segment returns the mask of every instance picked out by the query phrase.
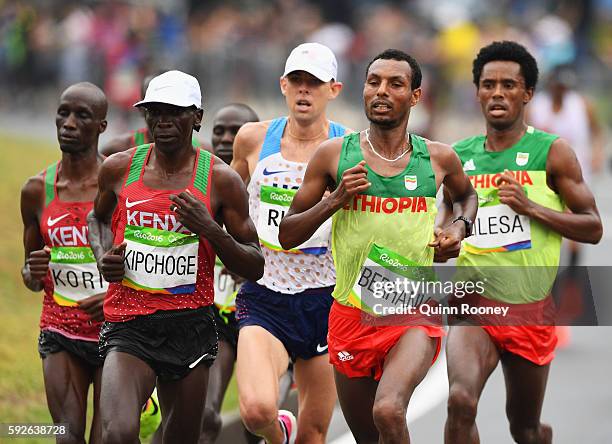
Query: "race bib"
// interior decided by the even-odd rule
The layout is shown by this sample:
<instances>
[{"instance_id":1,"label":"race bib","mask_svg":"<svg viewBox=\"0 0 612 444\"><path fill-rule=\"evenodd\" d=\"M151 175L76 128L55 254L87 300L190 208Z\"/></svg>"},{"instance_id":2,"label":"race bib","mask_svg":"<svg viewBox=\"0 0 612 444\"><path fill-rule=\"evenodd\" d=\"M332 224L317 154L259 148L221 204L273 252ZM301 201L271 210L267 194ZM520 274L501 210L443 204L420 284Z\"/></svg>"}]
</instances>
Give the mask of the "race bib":
<instances>
[{"instance_id":1,"label":"race bib","mask_svg":"<svg viewBox=\"0 0 612 444\"><path fill-rule=\"evenodd\" d=\"M354 294L360 299L362 308L372 312L376 315L383 316L395 314L405 314L402 310L409 306L416 307L425 302L425 283L436 279L431 267L423 267L408 259L382 246L373 244L353 287Z\"/></svg>"},{"instance_id":2,"label":"race bib","mask_svg":"<svg viewBox=\"0 0 612 444\"><path fill-rule=\"evenodd\" d=\"M474 224L474 234L464 241L464 247L467 252L474 254L485 254L493 252L504 252L513 251L531 248L531 238L530 221L529 217L517 214L509 206L502 204L486 205L479 207L478 211L477 218Z\"/></svg>"},{"instance_id":3,"label":"race bib","mask_svg":"<svg viewBox=\"0 0 612 444\"><path fill-rule=\"evenodd\" d=\"M318 255L326 253L329 245L329 240L331 229L331 219L326 220L316 231L310 239L293 249L289 250L285 250L281 247L278 239L279 227L281 220L287 212L295 195L298 190L293 190L263 185L261 188L257 229L261 244L270 249L277 251L288 251L294 253L300 253Z\"/></svg>"},{"instance_id":4,"label":"race bib","mask_svg":"<svg viewBox=\"0 0 612 444\"><path fill-rule=\"evenodd\" d=\"M229 274L225 273L221 273L224 267L217 263L214 268L214 301L216 305L226 308L230 308L235 306L235 293L239 288L239 286Z\"/></svg>"},{"instance_id":5,"label":"race bib","mask_svg":"<svg viewBox=\"0 0 612 444\"><path fill-rule=\"evenodd\" d=\"M98 270L95 257L90 247L52 247L49 266L54 285L54 289L53 298L58 305L67 306L77 306L76 302L97 294L105 293L108 287L108 283L103 279Z\"/></svg>"},{"instance_id":6,"label":"race bib","mask_svg":"<svg viewBox=\"0 0 612 444\"><path fill-rule=\"evenodd\" d=\"M127 225L125 229L124 239L127 244L125 256L125 274L122 284L128 287L153 293L170 294L194 293L197 276L199 239L196 235L173 232L152 228Z\"/></svg>"}]
</instances>

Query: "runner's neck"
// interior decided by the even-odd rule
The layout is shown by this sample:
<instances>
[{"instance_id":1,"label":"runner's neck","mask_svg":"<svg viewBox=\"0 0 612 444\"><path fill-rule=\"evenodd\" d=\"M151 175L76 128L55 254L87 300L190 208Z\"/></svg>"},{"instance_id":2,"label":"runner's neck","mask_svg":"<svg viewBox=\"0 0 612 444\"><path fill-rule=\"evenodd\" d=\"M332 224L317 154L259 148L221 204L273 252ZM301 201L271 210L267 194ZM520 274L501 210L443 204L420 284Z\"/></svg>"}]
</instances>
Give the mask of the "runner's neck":
<instances>
[{"instance_id":1,"label":"runner's neck","mask_svg":"<svg viewBox=\"0 0 612 444\"><path fill-rule=\"evenodd\" d=\"M394 128L382 128L378 125L370 124L369 131L369 138L376 151L386 159L392 159L397 157L406 151L408 142L407 123L406 121L406 125L400 125Z\"/></svg>"},{"instance_id":2,"label":"runner's neck","mask_svg":"<svg viewBox=\"0 0 612 444\"><path fill-rule=\"evenodd\" d=\"M519 118L511 127L500 130L495 129L489 124L487 124L487 130L485 142L485 151L498 152L503 151L513 146L523 137L526 132L528 127L522 118Z\"/></svg>"},{"instance_id":3,"label":"runner's neck","mask_svg":"<svg viewBox=\"0 0 612 444\"><path fill-rule=\"evenodd\" d=\"M180 172L188 167L192 168L195 155L195 151L190 143L188 147L169 153L165 153L154 147L149 164L156 166L167 176L169 176Z\"/></svg>"},{"instance_id":4,"label":"runner's neck","mask_svg":"<svg viewBox=\"0 0 612 444\"><path fill-rule=\"evenodd\" d=\"M98 169L101 162L102 158L98 159L97 147L92 147L92 149L78 153L62 153L62 158L60 168L60 173L62 178L69 181L75 181L79 182L83 179L97 174Z\"/></svg>"},{"instance_id":5,"label":"runner's neck","mask_svg":"<svg viewBox=\"0 0 612 444\"><path fill-rule=\"evenodd\" d=\"M307 125L300 124L297 119L289 117L287 121L285 132L285 136L286 136L299 143L307 143L322 139L326 139L329 131L329 122L323 114L321 117Z\"/></svg>"}]
</instances>

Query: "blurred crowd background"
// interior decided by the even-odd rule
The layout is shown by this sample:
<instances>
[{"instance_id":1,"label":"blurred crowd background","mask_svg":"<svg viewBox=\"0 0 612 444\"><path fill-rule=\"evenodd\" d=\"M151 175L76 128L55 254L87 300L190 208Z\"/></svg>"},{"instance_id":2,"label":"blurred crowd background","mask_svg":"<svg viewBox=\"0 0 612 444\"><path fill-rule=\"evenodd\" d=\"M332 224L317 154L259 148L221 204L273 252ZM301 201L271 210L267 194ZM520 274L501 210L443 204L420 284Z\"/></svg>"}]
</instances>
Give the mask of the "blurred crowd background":
<instances>
[{"instance_id":1,"label":"blurred crowd background","mask_svg":"<svg viewBox=\"0 0 612 444\"><path fill-rule=\"evenodd\" d=\"M3 167L0 191L0 232L13 233L18 225L18 192L25 179L59 157L54 120L59 94L70 83L87 80L104 88L110 103L109 126L101 138L102 143L118 133L143 126L142 116L131 107L140 98L142 78L163 70L179 69L197 76L203 89L205 115L204 126L197 138L210 142L212 115L225 103L239 101L251 105L263 120L287 113L278 83L287 55L298 43L314 41L328 45L336 54L344 90L330 106L329 117L354 129L366 128L361 95L367 62L382 50L394 47L412 54L422 64L424 79L422 100L410 115L410 130L449 144L485 129L476 101L470 66L479 48L495 40L509 39L521 42L536 56L541 74L538 90L544 91L553 68L564 65L572 68L573 87L592 101L603 133L604 157L592 157L594 178L592 184L604 225L604 238L599 246L584 246L582 265L610 265L612 210L611 138L612 118L612 0L149 0L0 0L0 163ZM41 296L27 292L21 281L22 247L17 236L3 236L0 240L0 305L3 309L0 325L0 415L4 421L49 422L38 356L35 350ZM612 364L609 329L580 329L574 338L576 346L562 351L551 375L544 411L546 419L554 425L557 443L609 442L610 390L605 389ZM496 374L479 411L484 442L503 442L508 439L500 372ZM440 430L447 406L442 400L435 411L414 428L413 439L431 443L431 430ZM575 415L575 405L584 405L588 414ZM594 137L583 137L588 152ZM587 375L576 384L576 373Z\"/></svg>"},{"instance_id":2,"label":"blurred crowd background","mask_svg":"<svg viewBox=\"0 0 612 444\"><path fill-rule=\"evenodd\" d=\"M339 77L346 87L335 107L349 125L362 126L361 95L365 66L372 56L389 47L395 47L412 53L422 65L424 72L424 96L411 126L425 135L436 136L437 123L455 115L465 116L477 114L471 75L471 62L480 47L494 40L509 39L520 41L536 54L542 75L541 88L549 71L556 65L569 64L575 69L579 80L577 87L592 97L603 121L609 122L612 109L608 92L612 84L612 0L435 0L333 0L241 0L106 0L73 1L67 0L0 0L0 111L25 109L52 110L61 88L76 81L89 80L103 87L111 103L118 127L131 125L130 119L139 119L130 107L139 98L142 77L150 73L173 68L181 69L196 76L202 84L207 115L223 103L236 100L250 103L265 119L283 108L277 81L289 51L300 42L315 41L328 45L336 53L339 63Z\"/></svg>"}]
</instances>

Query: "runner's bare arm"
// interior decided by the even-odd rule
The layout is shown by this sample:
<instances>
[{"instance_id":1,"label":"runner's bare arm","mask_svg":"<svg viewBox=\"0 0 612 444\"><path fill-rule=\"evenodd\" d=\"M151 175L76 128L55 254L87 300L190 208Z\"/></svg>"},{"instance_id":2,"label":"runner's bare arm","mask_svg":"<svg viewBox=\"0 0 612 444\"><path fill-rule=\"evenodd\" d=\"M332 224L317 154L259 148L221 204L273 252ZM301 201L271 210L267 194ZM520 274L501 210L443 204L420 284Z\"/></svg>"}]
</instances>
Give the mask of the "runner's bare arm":
<instances>
[{"instance_id":1,"label":"runner's bare arm","mask_svg":"<svg viewBox=\"0 0 612 444\"><path fill-rule=\"evenodd\" d=\"M103 222L96 218L94 211L94 209L87 214L88 234L89 242L95 257L99 261L106 251L107 251L112 247L113 237L109 224Z\"/></svg>"},{"instance_id":2,"label":"runner's bare arm","mask_svg":"<svg viewBox=\"0 0 612 444\"><path fill-rule=\"evenodd\" d=\"M453 219L457 217L462 216L474 221L476 217L478 208L478 203L477 194L472 185L468 177L463 170L462 165L458 156L450 146L446 146L441 152L440 159L446 174L443 181L444 189L452 203L453 215Z\"/></svg>"},{"instance_id":3,"label":"runner's bare arm","mask_svg":"<svg viewBox=\"0 0 612 444\"><path fill-rule=\"evenodd\" d=\"M447 189L444 187L442 187L442 199L440 203L436 217L434 228L436 230L442 229L442 227L447 226L453 219L453 203L451 199Z\"/></svg>"},{"instance_id":4,"label":"runner's bare arm","mask_svg":"<svg viewBox=\"0 0 612 444\"><path fill-rule=\"evenodd\" d=\"M21 272L23 281L27 288L33 291L38 291L42 290L43 286L42 280L47 274L49 268L50 254L50 249L44 245L44 241L40 233L39 216L44 205L44 184L42 176L36 176L29 179L21 190L21 214L24 227L23 241L25 254L25 260Z\"/></svg>"},{"instance_id":5,"label":"runner's bare arm","mask_svg":"<svg viewBox=\"0 0 612 444\"><path fill-rule=\"evenodd\" d=\"M174 210L180 222L192 232L207 239L227 269L249 280L255 281L261 278L264 268L264 259L259 246L259 241L255 227L249 216L247 191L239 175L219 159L215 158L213 165L212 205L214 213L220 213L226 230L218 223L214 219L202 202L189 192L183 192L176 196L169 196L175 206Z\"/></svg>"},{"instance_id":6,"label":"runner's bare arm","mask_svg":"<svg viewBox=\"0 0 612 444\"><path fill-rule=\"evenodd\" d=\"M133 132L129 132L117 136L112 139L104 144L99 150L101 154L108 157L109 156L116 153L125 151L133 147Z\"/></svg>"},{"instance_id":7,"label":"runner's bare arm","mask_svg":"<svg viewBox=\"0 0 612 444\"><path fill-rule=\"evenodd\" d=\"M451 222L461 215L471 221L475 220L478 207L477 195L464 171L457 155L450 146L432 141L429 146L433 164L435 165L439 175L443 175L442 179L443 189L443 198L436 221L434 232L435 240L429 245L435 248L435 261L442 262L459 255L462 240L466 235L466 226L463 221Z\"/></svg>"},{"instance_id":8,"label":"runner's bare arm","mask_svg":"<svg viewBox=\"0 0 612 444\"><path fill-rule=\"evenodd\" d=\"M98 179L98 193L94 201L94 209L88 216L88 228L90 245L98 262L98 266L105 279L109 282L114 282L122 279L124 272L123 253L125 249L125 242L119 246L112 246L113 235L110 226L112 214L117 204L117 197L128 167L133 150L118 153L106 159L100 169Z\"/></svg>"},{"instance_id":9,"label":"runner's bare arm","mask_svg":"<svg viewBox=\"0 0 612 444\"><path fill-rule=\"evenodd\" d=\"M267 122L250 122L243 125L239 130L234 140L233 149L233 159L230 166L239 174L245 184L248 184L250 180L251 166L257 163L258 158L267 129Z\"/></svg>"},{"instance_id":10,"label":"runner's bare arm","mask_svg":"<svg viewBox=\"0 0 612 444\"><path fill-rule=\"evenodd\" d=\"M308 240L322 224L337 211L350 201L352 196L368 188L367 171L363 162L345 171L341 181L337 187L335 174L337 170L343 139L335 138L322 143L309 162L305 173L304 180L294 198L289 210L281 222L279 229L279 239L281 246L285 249L293 248ZM327 198L321 199L328 188L336 188Z\"/></svg>"},{"instance_id":11,"label":"runner's bare arm","mask_svg":"<svg viewBox=\"0 0 612 444\"><path fill-rule=\"evenodd\" d=\"M103 220L95 216L95 208L87 215L88 231L88 236L90 245L99 265L102 257L112 246L113 236L110 227L110 220ZM101 185L107 186L101 181L108 182L108 170L103 171L101 167L98 179L99 191L95 201L97 201L100 194ZM108 166L117 163L117 159L125 158L124 154L109 160ZM102 178L101 174L104 174L104 179ZM116 204L116 197L115 199L115 206Z\"/></svg>"},{"instance_id":12,"label":"runner's bare arm","mask_svg":"<svg viewBox=\"0 0 612 444\"><path fill-rule=\"evenodd\" d=\"M447 189L442 186L442 200L438 208L438 213L434 225L434 238L436 239L432 244L433 247L437 246L437 239L443 231L443 227L447 227L454 220L453 203ZM458 246L459 250L456 255L454 252L446 252L449 254L443 254L439 247L434 249L434 262L445 262L449 259L458 255L460 251L460 243Z\"/></svg>"},{"instance_id":13,"label":"runner's bare arm","mask_svg":"<svg viewBox=\"0 0 612 444\"><path fill-rule=\"evenodd\" d=\"M500 202L508 205L519 214L526 215L560 234L565 237L578 242L598 243L602 236L603 230L599 213L592 192L584 181L579 163L572 149L564 139L557 139L552 145L549 152L546 166L548 186L557 192L571 212L556 211L538 204L528 199L518 181L509 173L505 173L500 177L499 196Z\"/></svg>"}]
</instances>

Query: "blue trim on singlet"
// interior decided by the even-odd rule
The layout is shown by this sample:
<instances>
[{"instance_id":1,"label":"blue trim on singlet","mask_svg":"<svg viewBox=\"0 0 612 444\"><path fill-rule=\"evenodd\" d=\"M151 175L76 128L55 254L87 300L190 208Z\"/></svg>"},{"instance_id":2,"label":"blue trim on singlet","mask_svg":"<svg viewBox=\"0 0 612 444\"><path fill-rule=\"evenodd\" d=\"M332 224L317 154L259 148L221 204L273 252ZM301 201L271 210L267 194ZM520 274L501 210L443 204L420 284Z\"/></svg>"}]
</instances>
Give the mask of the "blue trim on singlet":
<instances>
[{"instance_id":1,"label":"blue trim on singlet","mask_svg":"<svg viewBox=\"0 0 612 444\"><path fill-rule=\"evenodd\" d=\"M344 126L338 123L331 121L330 122L328 138L332 139L331 138L344 136L346 129Z\"/></svg>"},{"instance_id":2,"label":"blue trim on singlet","mask_svg":"<svg viewBox=\"0 0 612 444\"><path fill-rule=\"evenodd\" d=\"M263 143L259 158L259 162L269 156L280 152L281 146L281 140L287 121L287 117L281 117L271 121L269 126ZM346 130L344 126L336 122L330 121L328 136L329 139L345 135Z\"/></svg>"}]
</instances>

